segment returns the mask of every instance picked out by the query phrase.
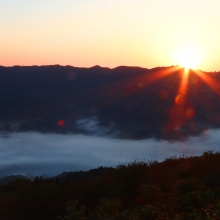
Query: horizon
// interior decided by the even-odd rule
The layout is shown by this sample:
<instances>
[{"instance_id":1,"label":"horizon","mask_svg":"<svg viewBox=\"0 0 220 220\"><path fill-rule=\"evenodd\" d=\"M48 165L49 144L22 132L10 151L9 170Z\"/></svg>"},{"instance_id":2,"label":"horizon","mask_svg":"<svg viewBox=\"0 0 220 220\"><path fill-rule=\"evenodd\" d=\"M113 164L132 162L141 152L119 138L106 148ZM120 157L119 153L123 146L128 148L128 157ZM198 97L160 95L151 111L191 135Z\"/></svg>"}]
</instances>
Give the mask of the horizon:
<instances>
[{"instance_id":1,"label":"horizon","mask_svg":"<svg viewBox=\"0 0 220 220\"><path fill-rule=\"evenodd\" d=\"M172 0L166 2L159 0L152 2L146 2L142 0L135 1L133 0L105 1L97 0L90 2L85 0L72 2L57 0L52 2L23 0L17 1L14 0L0 3L0 11L2 18L0 22L0 28L3 30L0 39L1 54L0 55L1 65L6 66L21 65L25 66L54 64L67 65L82 67L90 67L97 64L111 68L118 66L140 66L144 68L151 68L158 66L184 65L207 71L216 71L220 69L218 54L220 53L220 46L215 42L218 42L220 32L218 26L218 22L220 19L218 9L220 5L219 1L209 2L198 0L191 1L187 0L181 0L177 2Z\"/></svg>"},{"instance_id":2,"label":"horizon","mask_svg":"<svg viewBox=\"0 0 220 220\"><path fill-rule=\"evenodd\" d=\"M220 68L219 70L207 71L197 68L188 68L181 65L162 66L157 66L149 68L141 66L135 66L121 65L113 67L103 66L97 64L93 66L87 66L89 67L84 66L80 67L80 66L67 65L55 64L47 64L43 65L16 65L8 66L0 65L0 67L12 68L15 67L47 67L52 66L69 67L77 68L88 69L96 67L105 68L112 70L115 69L122 67L134 68L138 68L150 70L158 68L166 68L179 67L179 69L186 69L188 71L190 70L195 71L208 72L212 73L213 72L220 72Z\"/></svg>"}]
</instances>

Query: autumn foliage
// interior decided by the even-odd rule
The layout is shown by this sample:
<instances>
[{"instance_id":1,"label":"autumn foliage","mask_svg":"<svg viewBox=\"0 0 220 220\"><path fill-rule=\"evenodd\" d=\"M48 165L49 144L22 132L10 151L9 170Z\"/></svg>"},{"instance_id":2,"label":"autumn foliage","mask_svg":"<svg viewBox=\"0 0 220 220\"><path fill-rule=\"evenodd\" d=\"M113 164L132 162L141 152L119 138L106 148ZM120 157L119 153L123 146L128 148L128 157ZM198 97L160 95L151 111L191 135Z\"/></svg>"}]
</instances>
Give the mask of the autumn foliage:
<instances>
[{"instance_id":1,"label":"autumn foliage","mask_svg":"<svg viewBox=\"0 0 220 220\"><path fill-rule=\"evenodd\" d=\"M126 164L121 164L114 168L104 168L104 173L86 178L78 178L61 183L57 180L38 177L33 180L19 180L8 185L0 187L0 219L33 220L53 220L57 219L64 220L111 220L115 219L120 220L130 219L134 220L155 219L171 219L175 220L194 219L209 219L215 220L220 219L220 153L215 153L211 151L207 151L200 156L184 157L171 157L160 163L156 161L136 161Z\"/></svg>"}]
</instances>

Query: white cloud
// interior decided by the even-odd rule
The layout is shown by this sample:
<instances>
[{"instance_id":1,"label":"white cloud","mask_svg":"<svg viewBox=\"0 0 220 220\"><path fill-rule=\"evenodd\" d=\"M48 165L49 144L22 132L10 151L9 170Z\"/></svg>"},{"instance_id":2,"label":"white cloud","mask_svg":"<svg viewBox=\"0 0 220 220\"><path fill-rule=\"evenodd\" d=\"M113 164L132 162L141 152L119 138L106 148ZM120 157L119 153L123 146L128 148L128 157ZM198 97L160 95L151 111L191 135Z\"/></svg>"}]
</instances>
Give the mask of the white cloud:
<instances>
[{"instance_id":1,"label":"white cloud","mask_svg":"<svg viewBox=\"0 0 220 220\"><path fill-rule=\"evenodd\" d=\"M90 116L92 117L83 118L77 121L75 125L77 129L81 130L81 131L90 135L97 136L102 136L117 137L119 133L119 131L116 131L115 128L113 121L109 126L102 126L100 125L100 121L98 118L98 116Z\"/></svg>"},{"instance_id":2,"label":"white cloud","mask_svg":"<svg viewBox=\"0 0 220 220\"><path fill-rule=\"evenodd\" d=\"M50 176L58 174L64 171L72 171L87 170L101 166L115 166L121 163L131 162L136 159L143 160L143 159L148 160L156 159L161 161L168 157L176 155L197 155L202 153L206 150L220 151L220 130L208 130L201 135L196 137L191 137L187 140L183 142L179 141L167 142L169 141L158 141L153 139L139 140L129 140L115 139L107 137L103 137L80 135L43 134L34 132L22 133L13 133L5 135L0 135L0 177L13 174L24 174L31 173L34 175L46 175Z\"/></svg>"}]
</instances>

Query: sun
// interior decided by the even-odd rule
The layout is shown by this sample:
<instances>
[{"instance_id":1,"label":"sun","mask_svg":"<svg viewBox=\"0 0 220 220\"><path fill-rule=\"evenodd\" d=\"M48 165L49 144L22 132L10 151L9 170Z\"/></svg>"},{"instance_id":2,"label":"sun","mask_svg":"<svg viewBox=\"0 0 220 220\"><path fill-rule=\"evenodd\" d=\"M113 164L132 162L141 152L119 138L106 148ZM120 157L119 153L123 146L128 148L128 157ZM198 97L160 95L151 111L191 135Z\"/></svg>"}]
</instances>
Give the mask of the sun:
<instances>
[{"instance_id":1,"label":"sun","mask_svg":"<svg viewBox=\"0 0 220 220\"><path fill-rule=\"evenodd\" d=\"M195 48L191 47L184 47L176 52L175 58L178 64L186 69L193 69L198 68L198 65L201 59L200 57L201 57L199 53Z\"/></svg>"}]
</instances>

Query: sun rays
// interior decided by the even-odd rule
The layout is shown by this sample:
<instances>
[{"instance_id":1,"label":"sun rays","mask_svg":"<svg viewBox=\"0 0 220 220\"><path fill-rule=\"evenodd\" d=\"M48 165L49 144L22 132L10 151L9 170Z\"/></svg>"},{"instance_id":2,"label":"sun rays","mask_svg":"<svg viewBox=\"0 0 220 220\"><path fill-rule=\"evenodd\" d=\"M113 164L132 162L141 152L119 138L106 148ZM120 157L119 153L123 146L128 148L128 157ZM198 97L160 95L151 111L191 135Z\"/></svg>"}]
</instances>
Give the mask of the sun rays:
<instances>
[{"instance_id":1,"label":"sun rays","mask_svg":"<svg viewBox=\"0 0 220 220\"><path fill-rule=\"evenodd\" d=\"M93 91L94 93L93 97L99 98L99 105L96 106L97 109L107 109L117 103L118 110L125 112L129 112L129 114L136 114L136 117L147 117L148 111L141 103L145 103L146 106L152 106L152 113L158 117L162 114L164 137L170 138L171 137L178 138L185 137L184 132L188 129L190 134L195 134L197 127L196 121L201 115L195 100L199 100L204 106L207 102L206 90L200 86L203 80L219 97L220 95L220 83L215 76L210 73L203 72L192 68L188 69L180 66L174 66L172 67L160 67L152 69L134 69L137 73L130 75L127 67L122 67L114 70L116 74L122 71L127 72L128 76L116 81L114 83L106 85L102 88L98 88ZM130 100L132 106L124 105L123 107L123 100ZM132 105L136 105L139 106L138 111L134 113ZM161 112L156 112L159 108ZM148 97L150 93L152 96ZM148 93L148 95L143 95Z\"/></svg>"},{"instance_id":2,"label":"sun rays","mask_svg":"<svg viewBox=\"0 0 220 220\"><path fill-rule=\"evenodd\" d=\"M215 79L208 73L203 72L199 70L193 70L193 72L199 76L214 92L220 96L220 83Z\"/></svg>"},{"instance_id":3,"label":"sun rays","mask_svg":"<svg viewBox=\"0 0 220 220\"><path fill-rule=\"evenodd\" d=\"M197 76L204 82L219 96L220 96L220 83L217 79L216 80L214 75L210 73L203 72L199 70L194 69L182 68L181 78L178 91L174 100L173 105L169 112L169 118L168 122L166 126L166 130L168 133L172 131L179 130L181 126L182 126L188 121L192 119L193 119L196 114L196 110L193 106L193 103L189 103L189 100L187 100L187 96L190 91L189 89L190 79L191 74L195 74ZM192 122L190 124L191 128L194 127ZM202 97L203 100L206 97ZM194 86L196 86L195 83Z\"/></svg>"}]
</instances>

